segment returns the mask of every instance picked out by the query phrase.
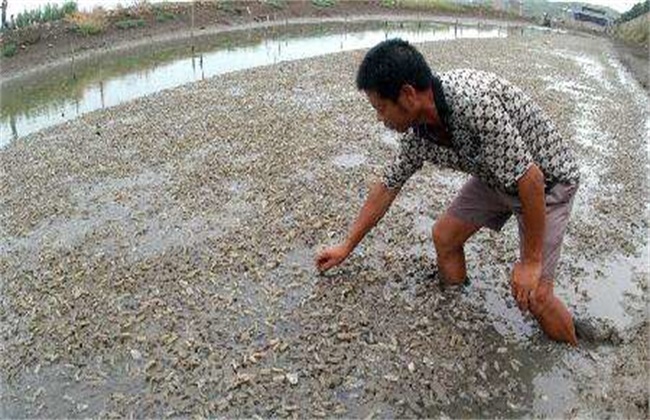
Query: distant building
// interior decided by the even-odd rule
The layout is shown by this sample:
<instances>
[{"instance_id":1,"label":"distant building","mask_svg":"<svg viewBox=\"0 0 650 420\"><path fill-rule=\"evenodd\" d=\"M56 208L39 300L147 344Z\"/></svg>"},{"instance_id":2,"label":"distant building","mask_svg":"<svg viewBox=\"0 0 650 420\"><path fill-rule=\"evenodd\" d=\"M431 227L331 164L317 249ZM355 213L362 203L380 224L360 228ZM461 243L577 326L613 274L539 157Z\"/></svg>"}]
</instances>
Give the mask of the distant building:
<instances>
[{"instance_id":1,"label":"distant building","mask_svg":"<svg viewBox=\"0 0 650 420\"><path fill-rule=\"evenodd\" d=\"M582 6L578 8L573 10L572 14L574 19L578 21L588 22L596 24L602 26L608 26L612 24L612 20L605 11L589 6Z\"/></svg>"}]
</instances>

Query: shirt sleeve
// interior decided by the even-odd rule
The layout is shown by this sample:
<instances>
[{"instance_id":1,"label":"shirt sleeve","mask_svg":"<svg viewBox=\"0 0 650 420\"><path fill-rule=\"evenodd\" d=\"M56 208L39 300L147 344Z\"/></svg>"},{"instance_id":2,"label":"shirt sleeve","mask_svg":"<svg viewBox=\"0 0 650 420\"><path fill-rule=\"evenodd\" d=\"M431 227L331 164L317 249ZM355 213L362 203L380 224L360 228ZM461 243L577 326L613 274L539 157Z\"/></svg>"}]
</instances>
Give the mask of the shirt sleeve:
<instances>
[{"instance_id":1,"label":"shirt sleeve","mask_svg":"<svg viewBox=\"0 0 650 420\"><path fill-rule=\"evenodd\" d=\"M514 125L509 114L503 106L499 98L494 95L489 95L480 100L476 121L476 128L483 151L482 161L485 169L496 185L501 186L505 192L518 192L518 181L534 162L530 151L521 136L519 131Z\"/></svg>"},{"instance_id":2,"label":"shirt sleeve","mask_svg":"<svg viewBox=\"0 0 650 420\"><path fill-rule=\"evenodd\" d=\"M421 140L413 134L409 133L402 138L400 142L399 152L392 162L384 169L382 182L388 189L400 189L412 175L420 169L423 165L423 157Z\"/></svg>"}]
</instances>

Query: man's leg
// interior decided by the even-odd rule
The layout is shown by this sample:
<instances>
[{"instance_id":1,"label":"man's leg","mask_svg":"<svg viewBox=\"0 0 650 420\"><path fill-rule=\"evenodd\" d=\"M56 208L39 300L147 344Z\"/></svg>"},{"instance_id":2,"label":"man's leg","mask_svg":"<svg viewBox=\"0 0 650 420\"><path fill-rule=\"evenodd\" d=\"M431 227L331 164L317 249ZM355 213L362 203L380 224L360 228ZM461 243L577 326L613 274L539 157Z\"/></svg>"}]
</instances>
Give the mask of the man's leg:
<instances>
[{"instance_id":1,"label":"man's leg","mask_svg":"<svg viewBox=\"0 0 650 420\"><path fill-rule=\"evenodd\" d=\"M511 215L511 210L498 194L488 187L477 178L472 177L465 184L444 215L439 218L433 226L432 233L437 256L438 267L443 281L449 284L460 284L466 279L466 266L463 246L468 239L483 226L499 231Z\"/></svg>"},{"instance_id":2,"label":"man's leg","mask_svg":"<svg viewBox=\"0 0 650 420\"><path fill-rule=\"evenodd\" d=\"M560 256L563 238L567 227L577 186L560 185L554 187L546 196L546 222L543 247L543 263L542 276L539 286L531 295L529 309L549 338L557 341L566 342L576 345L577 341L572 316L564 304L554 295L553 288L555 272ZM525 229L520 213L518 219L520 239L520 244L524 243Z\"/></svg>"},{"instance_id":3,"label":"man's leg","mask_svg":"<svg viewBox=\"0 0 650 420\"><path fill-rule=\"evenodd\" d=\"M437 262L441 280L448 284L459 284L465 281L466 275L466 265L463 244L476 232L480 229L480 226L466 222L446 212L434 225L432 231L434 243L437 255Z\"/></svg>"},{"instance_id":4,"label":"man's leg","mask_svg":"<svg viewBox=\"0 0 650 420\"><path fill-rule=\"evenodd\" d=\"M577 339L572 315L562 301L553 294L553 282L543 279L533 293L529 302L529 308L531 313L538 322L540 327L549 338L559 342L566 342L572 345L577 345Z\"/></svg>"}]
</instances>

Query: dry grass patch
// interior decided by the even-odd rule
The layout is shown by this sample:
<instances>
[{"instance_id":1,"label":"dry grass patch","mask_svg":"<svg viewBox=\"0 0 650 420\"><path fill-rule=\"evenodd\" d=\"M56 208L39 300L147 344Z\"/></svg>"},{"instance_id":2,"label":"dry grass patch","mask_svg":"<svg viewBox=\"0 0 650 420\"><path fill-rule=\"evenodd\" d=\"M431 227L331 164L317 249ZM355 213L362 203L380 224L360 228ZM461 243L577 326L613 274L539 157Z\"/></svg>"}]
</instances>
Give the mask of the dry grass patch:
<instances>
[{"instance_id":1,"label":"dry grass patch","mask_svg":"<svg viewBox=\"0 0 650 420\"><path fill-rule=\"evenodd\" d=\"M74 26L74 30L85 36L95 35L104 31L107 25L107 13L103 8L99 7L90 12L76 12L66 17L66 21Z\"/></svg>"}]
</instances>

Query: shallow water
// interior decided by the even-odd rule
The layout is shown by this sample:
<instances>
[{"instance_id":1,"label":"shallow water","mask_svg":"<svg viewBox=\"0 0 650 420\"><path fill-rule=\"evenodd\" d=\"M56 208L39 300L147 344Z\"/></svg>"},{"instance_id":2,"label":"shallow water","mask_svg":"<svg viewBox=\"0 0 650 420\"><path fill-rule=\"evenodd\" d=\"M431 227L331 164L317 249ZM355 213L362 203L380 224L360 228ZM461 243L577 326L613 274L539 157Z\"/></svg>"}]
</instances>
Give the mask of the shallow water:
<instances>
[{"instance_id":1,"label":"shallow water","mask_svg":"<svg viewBox=\"0 0 650 420\"><path fill-rule=\"evenodd\" d=\"M570 291L579 303L578 310L587 317L600 319L611 322L618 331L623 331L632 326L642 318L645 305L643 298L644 294L644 287L649 274L647 264L649 252L647 243L638 254L630 256L619 256L596 262L584 259L575 264L583 270L585 280L582 287ZM579 293L581 298L576 297Z\"/></svg>"},{"instance_id":2,"label":"shallow water","mask_svg":"<svg viewBox=\"0 0 650 420\"><path fill-rule=\"evenodd\" d=\"M148 47L139 52L117 57L110 55L77 63L71 54L69 65L26 80L11 81L3 84L0 93L0 147L19 137L68 121L95 110L105 108L191 82L202 80L217 75L250 68L344 51L367 48L387 38L400 37L416 43L467 38L488 38L518 36L536 30L532 28L456 25L421 22L381 23L362 22L341 24L293 25L220 34L206 39L194 41L193 45Z\"/></svg>"}]
</instances>

